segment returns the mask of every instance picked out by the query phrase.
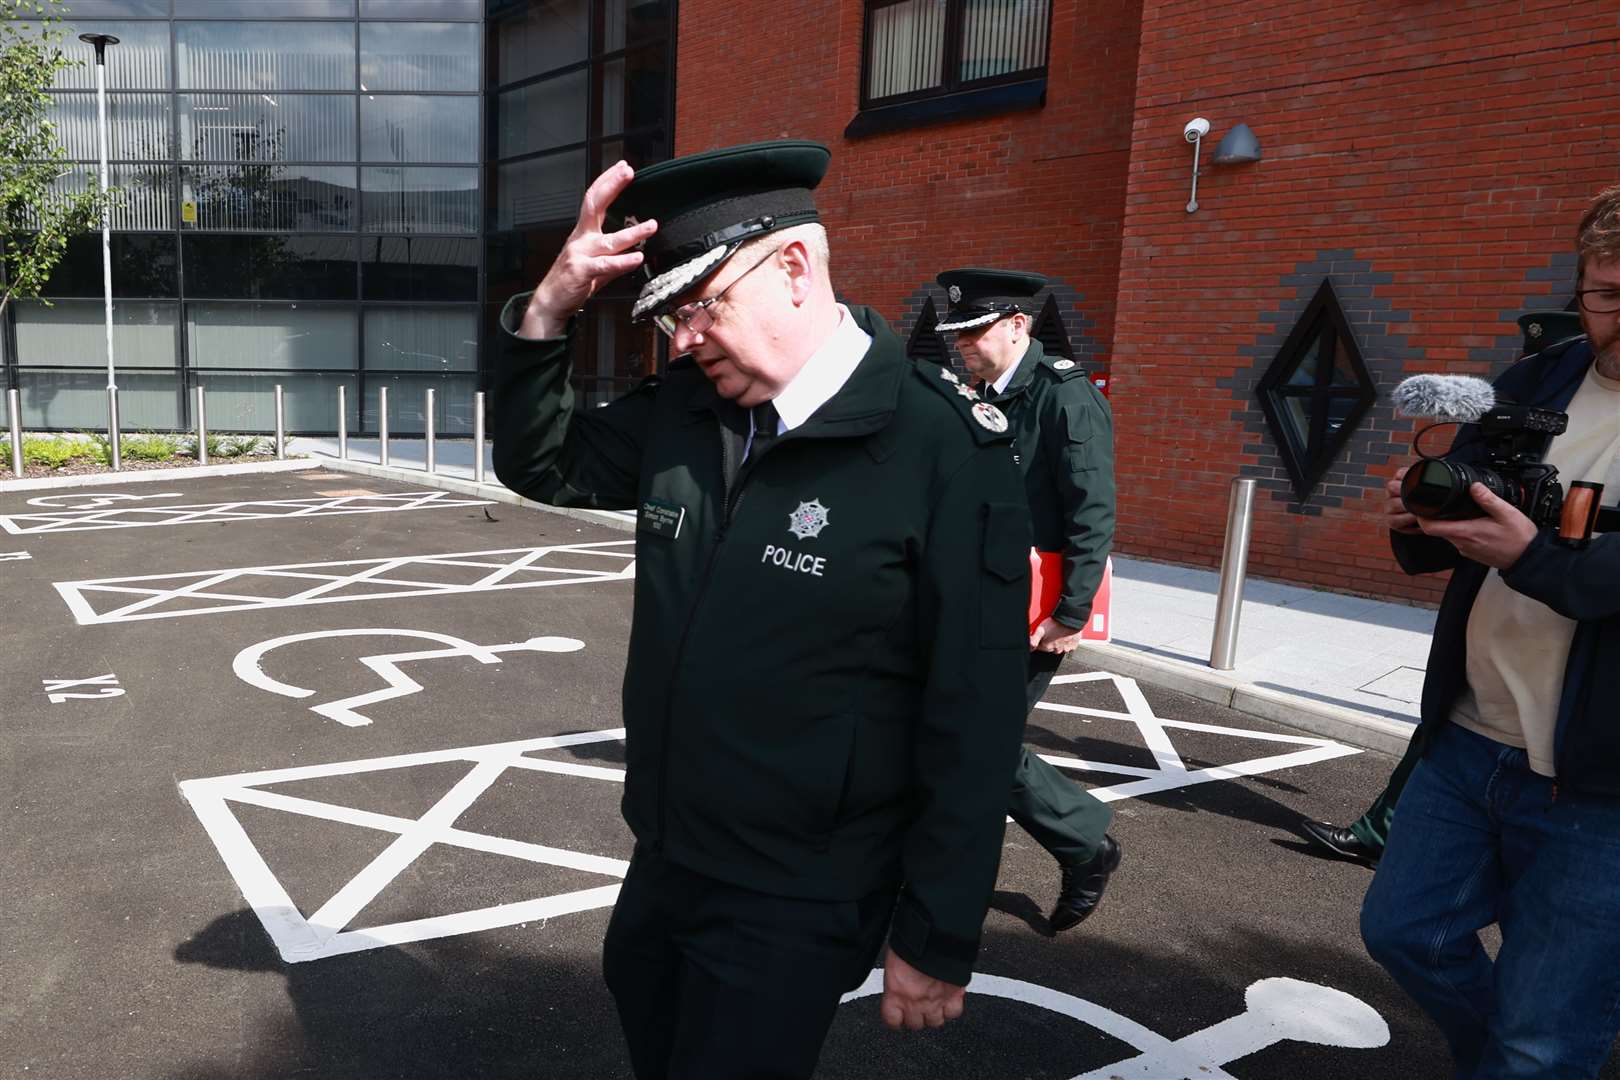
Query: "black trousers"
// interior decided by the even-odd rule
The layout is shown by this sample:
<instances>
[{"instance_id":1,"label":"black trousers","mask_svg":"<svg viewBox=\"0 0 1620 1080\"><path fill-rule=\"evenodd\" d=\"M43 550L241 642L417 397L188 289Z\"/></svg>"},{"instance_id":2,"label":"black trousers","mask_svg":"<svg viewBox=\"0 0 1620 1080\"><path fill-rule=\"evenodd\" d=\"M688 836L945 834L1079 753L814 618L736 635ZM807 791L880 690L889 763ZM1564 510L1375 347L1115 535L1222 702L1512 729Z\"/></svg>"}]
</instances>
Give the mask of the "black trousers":
<instances>
[{"instance_id":1,"label":"black trousers","mask_svg":"<svg viewBox=\"0 0 1620 1080\"><path fill-rule=\"evenodd\" d=\"M637 849L609 923L603 950L604 978L615 999L637 1080L784 1080L811 1077L842 994L861 984L874 965L892 914L896 890L884 889L857 902L817 901L770 896L716 881Z\"/></svg>"},{"instance_id":2,"label":"black trousers","mask_svg":"<svg viewBox=\"0 0 1620 1080\"><path fill-rule=\"evenodd\" d=\"M1008 815L1063 865L1082 865L1098 853L1114 813L1110 808L1026 747L1023 751L1015 774ZM1063 655L1031 651L1026 689L1027 709L1031 712L1045 693L1063 659Z\"/></svg>"}]
</instances>

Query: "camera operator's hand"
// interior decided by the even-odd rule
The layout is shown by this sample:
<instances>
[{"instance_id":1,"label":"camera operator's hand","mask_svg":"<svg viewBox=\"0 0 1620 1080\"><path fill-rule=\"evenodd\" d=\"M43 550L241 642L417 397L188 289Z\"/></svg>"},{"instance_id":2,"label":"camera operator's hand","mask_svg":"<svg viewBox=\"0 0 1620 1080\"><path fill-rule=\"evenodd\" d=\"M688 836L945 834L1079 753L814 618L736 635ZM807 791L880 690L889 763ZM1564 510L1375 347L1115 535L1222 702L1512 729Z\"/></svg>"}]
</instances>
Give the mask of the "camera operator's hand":
<instances>
[{"instance_id":1,"label":"camera operator's hand","mask_svg":"<svg viewBox=\"0 0 1620 1080\"><path fill-rule=\"evenodd\" d=\"M643 252L633 249L657 231L656 221L645 221L612 233L604 233L606 211L635 177L633 169L622 159L595 179L585 194L576 225L544 279L534 290L517 334L526 338L553 338L563 334L568 317L581 308L597 289L625 273L643 265Z\"/></svg>"},{"instance_id":2,"label":"camera operator's hand","mask_svg":"<svg viewBox=\"0 0 1620 1080\"><path fill-rule=\"evenodd\" d=\"M1515 507L1496 496L1481 483L1470 485L1470 496L1485 513L1485 517L1453 521L1420 518L1419 524L1423 533L1449 541L1464 557L1499 570L1507 569L1517 562L1536 535L1537 529L1533 522Z\"/></svg>"},{"instance_id":3,"label":"camera operator's hand","mask_svg":"<svg viewBox=\"0 0 1620 1080\"><path fill-rule=\"evenodd\" d=\"M1417 516L1407 511L1401 498L1401 490L1402 480L1412 466L1402 466L1386 484L1387 499L1385 513L1386 525L1392 531L1408 534L1420 534L1423 530L1419 527Z\"/></svg>"}]
</instances>

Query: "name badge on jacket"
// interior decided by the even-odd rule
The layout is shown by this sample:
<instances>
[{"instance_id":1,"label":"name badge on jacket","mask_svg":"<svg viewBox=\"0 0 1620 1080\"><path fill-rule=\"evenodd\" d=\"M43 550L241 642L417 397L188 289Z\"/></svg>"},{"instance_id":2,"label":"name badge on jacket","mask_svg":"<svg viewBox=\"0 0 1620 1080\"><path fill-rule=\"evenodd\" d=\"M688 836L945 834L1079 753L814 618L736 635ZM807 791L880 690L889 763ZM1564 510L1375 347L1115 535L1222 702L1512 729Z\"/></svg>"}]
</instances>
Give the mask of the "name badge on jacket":
<instances>
[{"instance_id":1,"label":"name badge on jacket","mask_svg":"<svg viewBox=\"0 0 1620 1080\"><path fill-rule=\"evenodd\" d=\"M649 498L642 501L637 520L637 530L670 539L677 539L687 510L681 505L659 499Z\"/></svg>"}]
</instances>

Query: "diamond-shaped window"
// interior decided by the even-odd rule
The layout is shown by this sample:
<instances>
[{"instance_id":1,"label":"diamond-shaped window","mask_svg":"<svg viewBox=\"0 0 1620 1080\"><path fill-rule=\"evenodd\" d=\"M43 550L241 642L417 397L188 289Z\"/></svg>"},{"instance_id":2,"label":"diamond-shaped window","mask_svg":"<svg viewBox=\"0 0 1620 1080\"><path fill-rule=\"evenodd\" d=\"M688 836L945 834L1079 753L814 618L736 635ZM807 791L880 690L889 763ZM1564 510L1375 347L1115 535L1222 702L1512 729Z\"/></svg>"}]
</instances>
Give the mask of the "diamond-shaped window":
<instances>
[{"instance_id":1,"label":"diamond-shaped window","mask_svg":"<svg viewBox=\"0 0 1620 1080\"><path fill-rule=\"evenodd\" d=\"M1330 281L1325 279L1258 385L1257 392L1264 415L1290 475L1298 501L1304 504L1376 398L1376 391Z\"/></svg>"},{"instance_id":2,"label":"diamond-shaped window","mask_svg":"<svg viewBox=\"0 0 1620 1080\"><path fill-rule=\"evenodd\" d=\"M946 366L950 366L950 357L939 334L935 329L939 321L932 298L927 297L907 341L906 352L910 358L927 361Z\"/></svg>"},{"instance_id":3,"label":"diamond-shaped window","mask_svg":"<svg viewBox=\"0 0 1620 1080\"><path fill-rule=\"evenodd\" d=\"M1072 359L1074 355L1069 336L1062 319L1055 295L1049 294L1046 301L1033 326L1031 336L1040 341L1047 356L1059 355Z\"/></svg>"}]
</instances>

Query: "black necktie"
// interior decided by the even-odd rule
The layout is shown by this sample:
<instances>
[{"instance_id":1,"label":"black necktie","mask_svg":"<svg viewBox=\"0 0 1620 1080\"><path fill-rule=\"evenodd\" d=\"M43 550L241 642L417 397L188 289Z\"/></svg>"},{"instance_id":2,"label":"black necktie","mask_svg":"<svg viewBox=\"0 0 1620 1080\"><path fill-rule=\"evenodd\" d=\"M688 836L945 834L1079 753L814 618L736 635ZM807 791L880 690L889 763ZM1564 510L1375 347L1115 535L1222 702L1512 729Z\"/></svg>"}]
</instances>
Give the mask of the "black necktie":
<instances>
[{"instance_id":1,"label":"black necktie","mask_svg":"<svg viewBox=\"0 0 1620 1080\"><path fill-rule=\"evenodd\" d=\"M982 383L979 391L982 398L987 401L993 401L997 396L997 392L994 386L991 382L987 382Z\"/></svg>"},{"instance_id":2,"label":"black necktie","mask_svg":"<svg viewBox=\"0 0 1620 1080\"><path fill-rule=\"evenodd\" d=\"M777 437L778 419L777 410L772 402L766 401L750 409L753 425L753 434L746 460L752 461L758 458Z\"/></svg>"}]
</instances>

